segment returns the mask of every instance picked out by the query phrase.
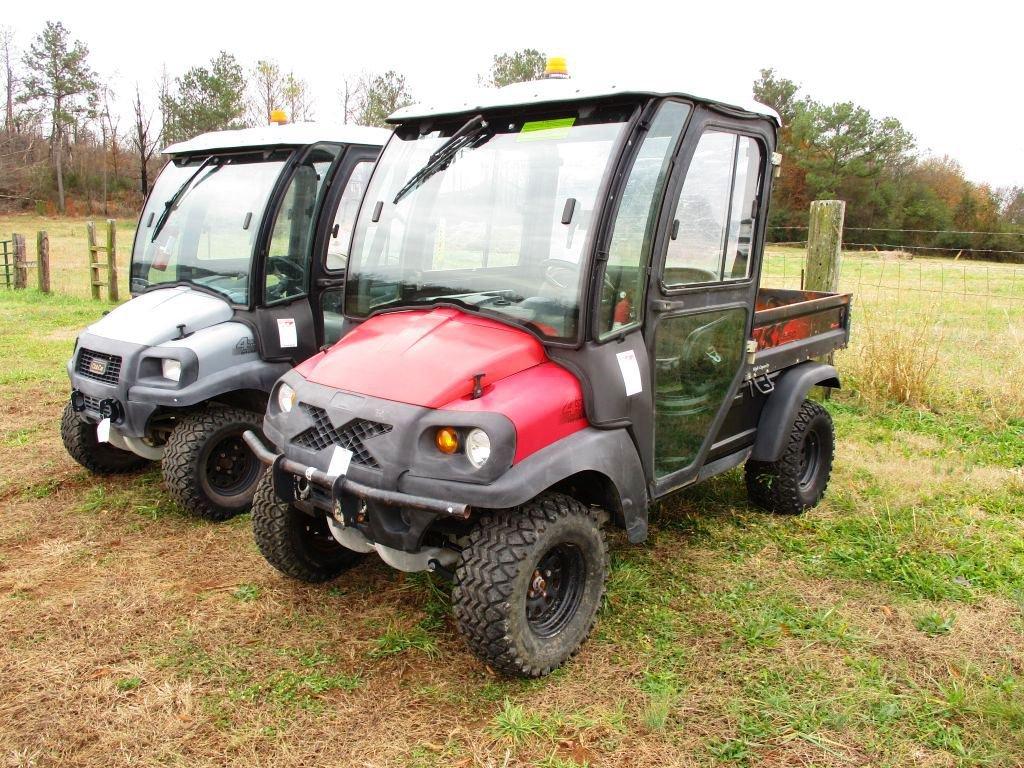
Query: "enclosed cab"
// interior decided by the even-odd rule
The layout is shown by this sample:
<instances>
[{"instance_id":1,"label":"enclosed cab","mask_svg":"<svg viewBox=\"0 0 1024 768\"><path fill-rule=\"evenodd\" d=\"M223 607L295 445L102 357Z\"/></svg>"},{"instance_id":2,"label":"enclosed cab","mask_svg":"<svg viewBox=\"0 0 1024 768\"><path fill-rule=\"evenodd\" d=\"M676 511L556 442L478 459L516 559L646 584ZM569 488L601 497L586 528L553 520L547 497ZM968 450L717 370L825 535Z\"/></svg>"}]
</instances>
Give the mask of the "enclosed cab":
<instances>
[{"instance_id":1,"label":"enclosed cab","mask_svg":"<svg viewBox=\"0 0 1024 768\"><path fill-rule=\"evenodd\" d=\"M354 218L373 164L389 132L378 129L297 124L208 133L165 149L168 160L146 201L135 236L130 267L131 299L81 332L68 368L72 392L61 423L62 440L71 456L93 473L126 472L161 459L168 489L182 506L203 517L219 520L249 509L262 467L242 440L244 430L260 427L270 388L283 373L341 335L341 289Z\"/></svg>"},{"instance_id":2,"label":"enclosed cab","mask_svg":"<svg viewBox=\"0 0 1024 768\"><path fill-rule=\"evenodd\" d=\"M258 494L252 518L257 542L270 563L290 576L314 582L336 576L370 552L403 570L428 569L452 578L455 620L474 651L496 669L514 675L544 675L575 652L593 626L608 569L603 524L621 525L633 543L645 540L651 501L745 463L752 501L777 512L798 513L821 499L832 463L833 437L828 412L805 397L813 385L839 386L834 368L813 360L847 343L850 297L757 290L779 120L772 110L750 101L706 98L680 87L588 86L572 80L547 80L487 91L462 104L408 107L391 117L396 128L374 172L358 216L345 288L343 338L283 377L271 395L262 440L252 431L245 439L272 468Z\"/></svg>"}]
</instances>

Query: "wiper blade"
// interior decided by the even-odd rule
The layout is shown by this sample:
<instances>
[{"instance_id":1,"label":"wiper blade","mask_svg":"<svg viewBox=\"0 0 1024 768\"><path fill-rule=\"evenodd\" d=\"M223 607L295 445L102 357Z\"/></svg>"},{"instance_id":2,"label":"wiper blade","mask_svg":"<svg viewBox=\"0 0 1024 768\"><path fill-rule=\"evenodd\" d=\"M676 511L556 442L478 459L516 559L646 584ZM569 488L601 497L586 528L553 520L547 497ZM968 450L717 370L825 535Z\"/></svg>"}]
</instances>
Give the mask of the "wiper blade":
<instances>
[{"instance_id":1,"label":"wiper blade","mask_svg":"<svg viewBox=\"0 0 1024 768\"><path fill-rule=\"evenodd\" d=\"M427 163L409 179L396 195L392 203L395 204L424 183L435 174L449 166L461 149L475 144L489 127L483 115L477 114L455 132L444 144L429 157ZM484 140L488 140L492 135L488 133Z\"/></svg>"},{"instance_id":2,"label":"wiper blade","mask_svg":"<svg viewBox=\"0 0 1024 768\"><path fill-rule=\"evenodd\" d=\"M172 211L184 195L186 191L203 170L214 161L214 157L210 156L203 161L196 170L177 190L171 198L165 203L165 207L155 225L154 229L150 242L154 242L160 233L169 218Z\"/></svg>"}]
</instances>

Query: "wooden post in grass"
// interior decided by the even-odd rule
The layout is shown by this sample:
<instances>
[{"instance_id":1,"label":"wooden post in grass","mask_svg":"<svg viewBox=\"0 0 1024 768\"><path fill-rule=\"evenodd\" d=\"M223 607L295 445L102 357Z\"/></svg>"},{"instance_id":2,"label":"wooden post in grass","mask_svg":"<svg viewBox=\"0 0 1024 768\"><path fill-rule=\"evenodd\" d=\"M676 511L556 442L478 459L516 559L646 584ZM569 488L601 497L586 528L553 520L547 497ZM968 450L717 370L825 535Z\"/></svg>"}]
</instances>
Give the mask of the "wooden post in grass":
<instances>
[{"instance_id":1,"label":"wooden post in grass","mask_svg":"<svg viewBox=\"0 0 1024 768\"><path fill-rule=\"evenodd\" d=\"M117 266L116 251L116 221L113 219L107 219L107 225L106 244L108 276L108 300L116 303L119 299Z\"/></svg>"},{"instance_id":2,"label":"wooden post in grass","mask_svg":"<svg viewBox=\"0 0 1024 768\"><path fill-rule=\"evenodd\" d=\"M12 236L14 256L14 283L13 287L16 289L25 289L27 286L27 263L25 249L25 239L23 235L15 233Z\"/></svg>"},{"instance_id":3,"label":"wooden post in grass","mask_svg":"<svg viewBox=\"0 0 1024 768\"><path fill-rule=\"evenodd\" d=\"M841 252L845 211L845 202L840 200L823 200L811 202L810 213L807 256L804 289L812 291L833 292L838 291L841 261Z\"/></svg>"},{"instance_id":4,"label":"wooden post in grass","mask_svg":"<svg viewBox=\"0 0 1024 768\"><path fill-rule=\"evenodd\" d=\"M99 248L96 244L96 235L94 222L90 221L86 224L88 248L90 284L91 297L95 300L100 300L100 289L103 283L100 279L100 270L102 265L98 260L98 252Z\"/></svg>"},{"instance_id":5,"label":"wooden post in grass","mask_svg":"<svg viewBox=\"0 0 1024 768\"><path fill-rule=\"evenodd\" d=\"M98 245L97 241L95 223L91 221L87 222L87 231L89 258L91 298L99 300L102 286L107 286L109 301L116 302L119 298L118 281L116 261L116 221L109 218L106 222L106 232L104 245ZM107 271L106 279L101 279L101 271L104 267ZM106 258L101 260L99 252L105 252Z\"/></svg>"},{"instance_id":6,"label":"wooden post in grass","mask_svg":"<svg viewBox=\"0 0 1024 768\"><path fill-rule=\"evenodd\" d=\"M38 231L36 244L37 258L37 267L38 287L39 291L46 294L50 293L50 275L49 252L49 245L48 236L46 231Z\"/></svg>"}]
</instances>

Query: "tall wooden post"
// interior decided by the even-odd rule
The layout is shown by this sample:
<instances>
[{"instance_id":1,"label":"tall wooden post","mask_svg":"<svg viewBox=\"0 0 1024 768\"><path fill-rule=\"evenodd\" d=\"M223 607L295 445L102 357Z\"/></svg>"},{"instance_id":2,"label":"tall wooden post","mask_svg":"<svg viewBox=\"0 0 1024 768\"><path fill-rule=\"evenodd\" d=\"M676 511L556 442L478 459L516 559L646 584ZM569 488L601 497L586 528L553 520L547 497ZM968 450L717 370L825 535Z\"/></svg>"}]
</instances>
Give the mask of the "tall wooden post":
<instances>
[{"instance_id":1,"label":"tall wooden post","mask_svg":"<svg viewBox=\"0 0 1024 768\"><path fill-rule=\"evenodd\" d=\"M25 245L25 237L16 233L12 235L14 255L14 289L25 289L27 286L27 269Z\"/></svg>"},{"instance_id":2,"label":"tall wooden post","mask_svg":"<svg viewBox=\"0 0 1024 768\"><path fill-rule=\"evenodd\" d=\"M50 277L49 246L48 235L46 231L38 231L36 244L37 260L37 267L38 287L39 291L46 294L50 293Z\"/></svg>"},{"instance_id":3,"label":"tall wooden post","mask_svg":"<svg viewBox=\"0 0 1024 768\"><path fill-rule=\"evenodd\" d=\"M808 241L808 248L804 288L811 291L836 292L839 284L845 203L840 200L824 200L811 202Z\"/></svg>"},{"instance_id":4,"label":"tall wooden post","mask_svg":"<svg viewBox=\"0 0 1024 768\"><path fill-rule=\"evenodd\" d=\"M108 219L106 241L108 276L108 300L116 303L119 299L117 266L116 251L116 221L112 219Z\"/></svg>"},{"instance_id":5,"label":"tall wooden post","mask_svg":"<svg viewBox=\"0 0 1024 768\"><path fill-rule=\"evenodd\" d=\"M96 244L96 235L94 222L90 221L87 224L87 232L89 267L90 285L91 297L95 300L100 300L100 289L103 283L100 279L100 270L102 265L98 260L98 248Z\"/></svg>"}]
</instances>

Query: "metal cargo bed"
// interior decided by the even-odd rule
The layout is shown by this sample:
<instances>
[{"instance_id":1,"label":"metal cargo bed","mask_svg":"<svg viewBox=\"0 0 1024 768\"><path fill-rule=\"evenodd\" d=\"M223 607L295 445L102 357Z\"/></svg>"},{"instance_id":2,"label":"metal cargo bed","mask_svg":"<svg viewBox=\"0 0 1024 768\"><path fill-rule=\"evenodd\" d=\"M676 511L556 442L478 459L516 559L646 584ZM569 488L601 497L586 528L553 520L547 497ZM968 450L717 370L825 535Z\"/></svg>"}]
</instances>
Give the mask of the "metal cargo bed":
<instances>
[{"instance_id":1,"label":"metal cargo bed","mask_svg":"<svg viewBox=\"0 0 1024 768\"><path fill-rule=\"evenodd\" d=\"M791 289L761 288L758 293L753 323L752 339L756 344L754 363L748 374L748 378L756 378L781 370L809 359L821 357L848 345L850 330L850 313L852 294L830 293Z\"/></svg>"}]
</instances>

